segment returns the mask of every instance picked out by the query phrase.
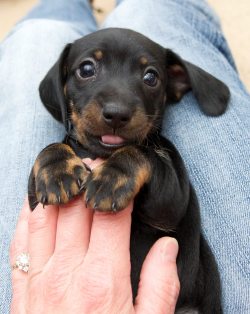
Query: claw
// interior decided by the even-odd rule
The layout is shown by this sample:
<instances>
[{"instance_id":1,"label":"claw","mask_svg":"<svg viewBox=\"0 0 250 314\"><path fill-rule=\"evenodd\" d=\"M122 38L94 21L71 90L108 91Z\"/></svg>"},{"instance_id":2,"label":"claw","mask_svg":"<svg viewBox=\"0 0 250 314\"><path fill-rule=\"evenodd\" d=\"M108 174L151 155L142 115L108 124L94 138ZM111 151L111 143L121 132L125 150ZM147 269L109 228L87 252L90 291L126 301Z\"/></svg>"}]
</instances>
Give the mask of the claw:
<instances>
[{"instance_id":1,"label":"claw","mask_svg":"<svg viewBox=\"0 0 250 314\"><path fill-rule=\"evenodd\" d=\"M58 202L59 203L61 203L61 199L60 195L57 196Z\"/></svg>"},{"instance_id":2,"label":"claw","mask_svg":"<svg viewBox=\"0 0 250 314\"><path fill-rule=\"evenodd\" d=\"M98 207L97 203L94 203L93 208L93 209L97 209Z\"/></svg>"},{"instance_id":3,"label":"claw","mask_svg":"<svg viewBox=\"0 0 250 314\"><path fill-rule=\"evenodd\" d=\"M68 191L66 193L69 200L71 197L70 192Z\"/></svg>"},{"instance_id":4,"label":"claw","mask_svg":"<svg viewBox=\"0 0 250 314\"><path fill-rule=\"evenodd\" d=\"M87 184L83 183L82 184L80 187L80 192L81 192L86 189L86 185Z\"/></svg>"},{"instance_id":5,"label":"claw","mask_svg":"<svg viewBox=\"0 0 250 314\"><path fill-rule=\"evenodd\" d=\"M83 183L81 179L78 179L77 181L79 189L81 189L82 183Z\"/></svg>"},{"instance_id":6,"label":"claw","mask_svg":"<svg viewBox=\"0 0 250 314\"><path fill-rule=\"evenodd\" d=\"M46 196L42 196L41 201L41 202L43 205L44 206L46 202Z\"/></svg>"},{"instance_id":7,"label":"claw","mask_svg":"<svg viewBox=\"0 0 250 314\"><path fill-rule=\"evenodd\" d=\"M117 207L115 202L113 202L111 207L113 212L117 212Z\"/></svg>"},{"instance_id":8,"label":"claw","mask_svg":"<svg viewBox=\"0 0 250 314\"><path fill-rule=\"evenodd\" d=\"M87 196L85 202L85 206L87 209L88 205L88 204L90 200Z\"/></svg>"},{"instance_id":9,"label":"claw","mask_svg":"<svg viewBox=\"0 0 250 314\"><path fill-rule=\"evenodd\" d=\"M87 171L91 173L93 171L91 169L87 164L83 163L84 166Z\"/></svg>"}]
</instances>

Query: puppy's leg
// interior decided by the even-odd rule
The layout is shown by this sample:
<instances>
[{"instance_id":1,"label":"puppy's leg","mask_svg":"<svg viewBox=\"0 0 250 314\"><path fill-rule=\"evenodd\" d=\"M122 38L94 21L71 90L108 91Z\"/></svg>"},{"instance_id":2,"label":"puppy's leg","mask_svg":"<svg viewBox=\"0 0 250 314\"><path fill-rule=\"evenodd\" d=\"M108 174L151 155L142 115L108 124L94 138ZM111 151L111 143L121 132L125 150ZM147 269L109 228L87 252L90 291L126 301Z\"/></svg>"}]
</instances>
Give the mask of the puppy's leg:
<instances>
[{"instance_id":1,"label":"puppy's leg","mask_svg":"<svg viewBox=\"0 0 250 314\"><path fill-rule=\"evenodd\" d=\"M72 198L80 193L83 189L89 172L80 159L68 145L57 143L48 146L39 154L32 169L29 179L28 192L30 207L33 210L39 202L45 205L52 204L67 203Z\"/></svg>"},{"instance_id":2,"label":"puppy's leg","mask_svg":"<svg viewBox=\"0 0 250 314\"><path fill-rule=\"evenodd\" d=\"M144 186L135 203L136 211L133 213L137 219L137 224L136 229L133 234L132 245L132 265L137 263L137 273L139 273L138 256L144 255L152 244L153 237L167 235L175 237L179 244L179 252L177 260L178 272L181 285L181 289L177 307L179 309L209 314L214 313L221 313L220 296L220 282L217 267L212 254L207 244L201 235L200 224L200 215L198 202L194 191L190 183L182 160L178 152L172 144L163 138L159 138L156 146L147 152L148 160L151 160L151 180ZM132 274L133 291L136 292L135 288L138 284L139 278ZM150 238L147 234L152 234ZM137 232L138 228L141 232ZM144 246L143 250L140 248Z\"/></svg>"},{"instance_id":3,"label":"puppy's leg","mask_svg":"<svg viewBox=\"0 0 250 314\"><path fill-rule=\"evenodd\" d=\"M150 179L141 191L136 200L136 204L139 209L137 213L141 221L156 229L164 231L175 231L181 220L185 215L189 201L190 191L190 185L186 171L182 160L176 148L167 140L159 136L153 141L155 143L150 147L141 147L142 152L147 159L151 166L151 175Z\"/></svg>"}]
</instances>

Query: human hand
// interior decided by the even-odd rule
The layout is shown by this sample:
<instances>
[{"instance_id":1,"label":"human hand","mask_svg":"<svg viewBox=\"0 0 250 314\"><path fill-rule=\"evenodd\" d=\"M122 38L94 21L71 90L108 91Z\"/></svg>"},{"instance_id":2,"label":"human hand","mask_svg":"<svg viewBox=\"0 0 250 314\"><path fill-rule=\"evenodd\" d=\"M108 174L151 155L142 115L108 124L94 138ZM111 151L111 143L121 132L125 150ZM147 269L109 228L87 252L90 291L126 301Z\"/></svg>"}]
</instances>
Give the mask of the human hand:
<instances>
[{"instance_id":1,"label":"human hand","mask_svg":"<svg viewBox=\"0 0 250 314\"><path fill-rule=\"evenodd\" d=\"M135 304L133 306L130 276L130 254L129 249L132 205L120 212L115 214L95 212L85 207L83 199L79 197L66 205L58 206L46 206L45 209L40 205L31 213L26 200L20 216L10 251L11 264L15 263L15 259L21 252L29 252L31 265L28 273L14 269L12 275L13 297L11 307L11 313L47 313L59 314L74 313L106 313L110 314L151 313L162 313L169 314L174 312L179 290L179 282L177 274L176 259L178 248L176 240L169 238L160 238L151 249L143 265L138 293ZM93 167L100 162L96 161L89 165Z\"/></svg>"}]
</instances>

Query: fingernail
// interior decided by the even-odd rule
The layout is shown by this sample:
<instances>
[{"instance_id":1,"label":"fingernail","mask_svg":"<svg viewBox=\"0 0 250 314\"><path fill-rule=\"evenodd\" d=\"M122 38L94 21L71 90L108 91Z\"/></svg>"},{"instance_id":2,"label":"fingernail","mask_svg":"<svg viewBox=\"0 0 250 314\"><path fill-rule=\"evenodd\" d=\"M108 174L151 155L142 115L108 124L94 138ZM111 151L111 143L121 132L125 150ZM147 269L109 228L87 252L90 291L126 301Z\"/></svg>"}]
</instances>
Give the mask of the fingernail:
<instances>
[{"instance_id":1,"label":"fingernail","mask_svg":"<svg viewBox=\"0 0 250 314\"><path fill-rule=\"evenodd\" d=\"M178 253L178 242L173 238L164 238L164 243L162 244L160 252L161 252L161 255L163 262L176 262L177 255Z\"/></svg>"},{"instance_id":2,"label":"fingernail","mask_svg":"<svg viewBox=\"0 0 250 314\"><path fill-rule=\"evenodd\" d=\"M83 162L84 165L86 170L89 172L92 172L92 170L88 164L89 163L85 163Z\"/></svg>"},{"instance_id":3,"label":"fingernail","mask_svg":"<svg viewBox=\"0 0 250 314\"><path fill-rule=\"evenodd\" d=\"M86 158L82 159L82 162L88 165L89 166L93 161L93 160L89 158Z\"/></svg>"}]
</instances>

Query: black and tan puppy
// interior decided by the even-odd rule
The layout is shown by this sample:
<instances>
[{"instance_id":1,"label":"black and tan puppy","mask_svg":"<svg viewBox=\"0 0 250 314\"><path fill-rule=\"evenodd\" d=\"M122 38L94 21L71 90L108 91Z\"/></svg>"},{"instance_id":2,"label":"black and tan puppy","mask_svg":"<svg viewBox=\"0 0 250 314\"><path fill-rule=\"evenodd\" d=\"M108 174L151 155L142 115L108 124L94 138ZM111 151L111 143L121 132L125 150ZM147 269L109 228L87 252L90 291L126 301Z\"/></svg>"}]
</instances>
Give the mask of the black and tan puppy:
<instances>
[{"instance_id":1,"label":"black and tan puppy","mask_svg":"<svg viewBox=\"0 0 250 314\"><path fill-rule=\"evenodd\" d=\"M199 208L194 191L189 181L182 159L173 144L161 136L161 123L166 104L179 101L186 92L192 90L203 112L208 115L216 116L222 114L226 109L229 98L229 90L223 83L198 67L182 59L170 50L164 48L138 33L123 29L105 29L89 35L66 46L59 59L49 72L40 85L40 95L45 106L54 117L65 124L67 135L63 143L52 144L44 149L37 158L29 178L29 199L32 210L40 202L46 204L66 203L75 196L85 192L87 206L100 211L120 211L135 197L135 204L133 214L131 241L132 284L134 296L136 295L141 265L152 244L161 236L167 235L177 238L180 247L177 262L181 288L177 309L179 313L187 310L213 314L221 313L220 286L219 276L214 258L201 233ZM101 157L106 160L102 165L90 172L80 159L84 157Z\"/></svg>"}]
</instances>

